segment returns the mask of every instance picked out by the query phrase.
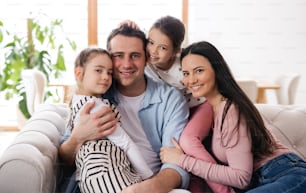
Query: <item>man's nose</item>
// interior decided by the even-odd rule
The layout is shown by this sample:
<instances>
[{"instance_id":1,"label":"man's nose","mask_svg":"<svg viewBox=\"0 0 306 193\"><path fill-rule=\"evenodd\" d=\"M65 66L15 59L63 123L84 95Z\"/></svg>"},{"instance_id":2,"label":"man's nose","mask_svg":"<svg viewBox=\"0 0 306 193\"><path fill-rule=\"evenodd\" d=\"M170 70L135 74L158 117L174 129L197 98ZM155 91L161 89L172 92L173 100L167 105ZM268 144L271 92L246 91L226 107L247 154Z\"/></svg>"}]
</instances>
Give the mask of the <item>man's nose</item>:
<instances>
[{"instance_id":1,"label":"man's nose","mask_svg":"<svg viewBox=\"0 0 306 193\"><path fill-rule=\"evenodd\" d=\"M133 61L131 57L127 56L125 56L122 61L123 66L127 66L128 67L132 65L133 63Z\"/></svg>"}]
</instances>

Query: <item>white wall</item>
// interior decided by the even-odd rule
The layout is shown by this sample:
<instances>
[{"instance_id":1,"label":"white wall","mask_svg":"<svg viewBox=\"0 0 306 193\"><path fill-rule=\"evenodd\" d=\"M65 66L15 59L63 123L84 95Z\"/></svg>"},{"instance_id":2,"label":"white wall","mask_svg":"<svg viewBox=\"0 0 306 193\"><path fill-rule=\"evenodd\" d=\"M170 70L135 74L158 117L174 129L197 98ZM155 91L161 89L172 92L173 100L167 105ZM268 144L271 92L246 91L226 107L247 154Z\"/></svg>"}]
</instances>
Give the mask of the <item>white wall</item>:
<instances>
[{"instance_id":1,"label":"white wall","mask_svg":"<svg viewBox=\"0 0 306 193\"><path fill-rule=\"evenodd\" d=\"M306 6L306 0L260 0L256 1L252 0L189 0L189 12L188 43L204 40L213 43L220 51L236 76L251 77L257 77L267 79L271 79L280 74L284 74L292 72L299 72L302 76L298 89L296 103L306 104Z\"/></svg>"},{"instance_id":2,"label":"white wall","mask_svg":"<svg viewBox=\"0 0 306 193\"><path fill-rule=\"evenodd\" d=\"M250 76L271 78L279 74L291 72L300 72L302 76L298 90L296 102L306 104L306 58L305 54L306 48L306 0L300 0L218 0L189 0L189 14L188 43L203 40L213 43L221 52L230 66L234 74L238 76ZM42 11L53 18L63 18L65 30L72 39L76 40L79 50L87 46L87 0L81 0L10 0L0 0L0 17L5 23L15 29L17 33L26 33L26 27L25 18L32 12ZM181 18L182 0L156 0L152 1L134 0L114 0L110 1L98 0L98 37L100 46L105 47L106 38L109 32L123 19L131 19L136 21L146 32L157 18L169 14ZM68 56L67 67L69 72L62 78L73 82L73 62L77 52ZM0 69L2 60L0 55Z\"/></svg>"},{"instance_id":3,"label":"white wall","mask_svg":"<svg viewBox=\"0 0 306 193\"><path fill-rule=\"evenodd\" d=\"M124 20L129 19L135 21L144 32L148 32L153 23L158 19L163 16L170 15L181 19L182 13L182 0L155 0L151 1L137 0L128 0L130 1L123 0L111 0L113 1L100 0L98 7L98 35L99 43L102 47L106 47L106 41L107 37L111 30L118 26L118 24Z\"/></svg>"}]
</instances>

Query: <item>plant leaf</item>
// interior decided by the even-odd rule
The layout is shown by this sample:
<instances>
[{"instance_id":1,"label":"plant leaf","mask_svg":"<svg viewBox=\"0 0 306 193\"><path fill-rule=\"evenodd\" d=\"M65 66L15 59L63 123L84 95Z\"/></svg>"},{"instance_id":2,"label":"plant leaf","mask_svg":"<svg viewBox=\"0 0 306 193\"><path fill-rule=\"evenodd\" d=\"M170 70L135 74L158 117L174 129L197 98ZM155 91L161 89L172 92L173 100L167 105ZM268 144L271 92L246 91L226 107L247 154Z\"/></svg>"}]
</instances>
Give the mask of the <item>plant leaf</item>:
<instances>
[{"instance_id":1,"label":"plant leaf","mask_svg":"<svg viewBox=\"0 0 306 193\"><path fill-rule=\"evenodd\" d=\"M22 94L21 92L22 99L18 102L18 106L20 110L23 114L25 117L25 118L29 119L31 116L29 112L28 111L26 100L26 95L24 91Z\"/></svg>"}]
</instances>

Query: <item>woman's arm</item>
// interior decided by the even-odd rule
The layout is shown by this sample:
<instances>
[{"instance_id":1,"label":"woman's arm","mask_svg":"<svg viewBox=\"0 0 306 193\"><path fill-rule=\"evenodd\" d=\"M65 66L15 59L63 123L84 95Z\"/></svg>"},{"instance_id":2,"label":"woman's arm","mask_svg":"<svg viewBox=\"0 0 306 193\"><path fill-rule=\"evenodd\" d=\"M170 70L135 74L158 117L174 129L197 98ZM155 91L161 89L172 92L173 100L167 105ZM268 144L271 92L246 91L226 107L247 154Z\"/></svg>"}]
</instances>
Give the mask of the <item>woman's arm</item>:
<instances>
[{"instance_id":1,"label":"woman's arm","mask_svg":"<svg viewBox=\"0 0 306 193\"><path fill-rule=\"evenodd\" d=\"M206 101L203 103L196 107L195 111L193 111L189 120L180 137L179 142L180 145L183 150L186 154L199 159L210 162L215 163L216 163L214 159L206 149L202 143L202 141L210 134L213 118L213 111L211 105Z\"/></svg>"},{"instance_id":2,"label":"woman's arm","mask_svg":"<svg viewBox=\"0 0 306 193\"><path fill-rule=\"evenodd\" d=\"M246 188L250 182L253 170L253 156L251 150L251 139L249 135L246 122L242 116L239 126L239 130L237 127L238 113L233 104L229 109L227 114L223 123L222 132L221 129L221 121L216 121L213 133L213 151L215 155L223 164L216 164L196 159L192 157L186 156L181 156L179 163L182 167L198 176L208 180L242 189ZM219 115L219 120L222 120L222 111Z\"/></svg>"},{"instance_id":3,"label":"woman's arm","mask_svg":"<svg viewBox=\"0 0 306 193\"><path fill-rule=\"evenodd\" d=\"M171 147L165 147L161 149L161 157L163 162L176 164L190 172L204 179L218 183L235 187L242 189L246 188L250 182L253 169L253 157L251 151L251 140L247 131L247 127L244 120L242 120L239 126L239 133L235 128L237 120L237 114L233 108L230 109L224 122L223 131L225 131L221 138L221 133L215 126L213 139L216 146L214 149L215 154L219 156L226 165L208 162L186 155L177 144L175 148ZM215 124L218 129L220 125ZM235 131L232 135L231 131ZM176 144L175 140L173 143Z\"/></svg>"}]
</instances>

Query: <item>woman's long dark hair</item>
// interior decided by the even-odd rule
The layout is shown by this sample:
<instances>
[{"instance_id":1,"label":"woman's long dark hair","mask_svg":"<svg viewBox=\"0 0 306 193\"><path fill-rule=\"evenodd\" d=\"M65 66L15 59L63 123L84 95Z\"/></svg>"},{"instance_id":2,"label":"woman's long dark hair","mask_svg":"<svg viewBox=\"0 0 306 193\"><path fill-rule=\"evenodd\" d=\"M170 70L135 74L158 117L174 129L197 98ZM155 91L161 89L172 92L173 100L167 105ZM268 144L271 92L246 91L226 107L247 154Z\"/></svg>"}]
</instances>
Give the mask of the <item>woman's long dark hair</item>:
<instances>
[{"instance_id":1,"label":"woman's long dark hair","mask_svg":"<svg viewBox=\"0 0 306 193\"><path fill-rule=\"evenodd\" d=\"M276 147L276 143L271 134L265 126L264 122L259 112L255 106L247 96L238 85L233 76L229 67L223 57L217 49L211 44L207 42L203 41L192 44L182 51L180 60L182 63L182 59L189 54L194 54L202 56L209 60L215 73L215 79L218 89L222 96L228 99L223 111L222 123L224 120L230 105L233 103L238 110L238 115L237 126L239 126L241 119L241 117L245 118L246 124L251 137L252 143L252 151L254 159L258 159L264 156L268 155L272 153ZM221 127L222 130L223 123ZM238 127L235 129L239 129Z\"/></svg>"}]
</instances>

